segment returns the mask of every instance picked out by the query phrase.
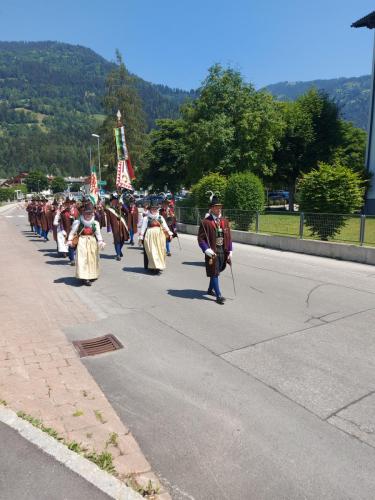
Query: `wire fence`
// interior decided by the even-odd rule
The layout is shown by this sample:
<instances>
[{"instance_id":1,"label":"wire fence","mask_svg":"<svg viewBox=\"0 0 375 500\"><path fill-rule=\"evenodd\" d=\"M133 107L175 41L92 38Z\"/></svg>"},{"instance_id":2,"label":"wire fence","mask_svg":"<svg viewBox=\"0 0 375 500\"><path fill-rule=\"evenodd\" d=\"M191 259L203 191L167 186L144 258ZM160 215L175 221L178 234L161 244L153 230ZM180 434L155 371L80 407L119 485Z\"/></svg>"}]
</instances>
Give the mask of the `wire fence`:
<instances>
[{"instance_id":1,"label":"wire fence","mask_svg":"<svg viewBox=\"0 0 375 500\"><path fill-rule=\"evenodd\" d=\"M266 234L286 236L303 239L312 239L326 241L330 241L369 246L375 246L375 216L356 214L331 214L271 211L263 212L256 212L234 209L223 209L221 214L229 220L231 229ZM207 209L191 207L176 207L176 215L178 222L194 225L199 225L201 221L207 214Z\"/></svg>"}]
</instances>

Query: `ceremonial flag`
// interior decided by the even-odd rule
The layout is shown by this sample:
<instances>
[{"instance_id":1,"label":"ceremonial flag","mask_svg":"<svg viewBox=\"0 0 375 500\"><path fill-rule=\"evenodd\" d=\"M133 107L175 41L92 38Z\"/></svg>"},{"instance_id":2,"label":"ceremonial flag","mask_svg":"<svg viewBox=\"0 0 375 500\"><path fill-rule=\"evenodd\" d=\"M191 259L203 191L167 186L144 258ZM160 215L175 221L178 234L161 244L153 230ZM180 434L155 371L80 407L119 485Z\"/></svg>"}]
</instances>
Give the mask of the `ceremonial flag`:
<instances>
[{"instance_id":1,"label":"ceremonial flag","mask_svg":"<svg viewBox=\"0 0 375 500\"><path fill-rule=\"evenodd\" d=\"M126 160L121 160L117 162L119 163L118 164L116 182L116 187L119 188L124 189L133 190L129 173L128 165Z\"/></svg>"},{"instance_id":2,"label":"ceremonial flag","mask_svg":"<svg viewBox=\"0 0 375 500\"><path fill-rule=\"evenodd\" d=\"M130 181L135 179L134 169L133 169L127 147L126 142L125 133L125 129L123 125L114 129L116 144L118 162L126 162L126 172L130 180ZM121 165L122 172L124 170L123 164ZM118 176L119 174L119 168L118 170Z\"/></svg>"},{"instance_id":3,"label":"ceremonial flag","mask_svg":"<svg viewBox=\"0 0 375 500\"><path fill-rule=\"evenodd\" d=\"M90 191L89 196L94 205L95 203L96 205L98 198L98 192L99 192L95 166L91 166L90 186Z\"/></svg>"}]
</instances>

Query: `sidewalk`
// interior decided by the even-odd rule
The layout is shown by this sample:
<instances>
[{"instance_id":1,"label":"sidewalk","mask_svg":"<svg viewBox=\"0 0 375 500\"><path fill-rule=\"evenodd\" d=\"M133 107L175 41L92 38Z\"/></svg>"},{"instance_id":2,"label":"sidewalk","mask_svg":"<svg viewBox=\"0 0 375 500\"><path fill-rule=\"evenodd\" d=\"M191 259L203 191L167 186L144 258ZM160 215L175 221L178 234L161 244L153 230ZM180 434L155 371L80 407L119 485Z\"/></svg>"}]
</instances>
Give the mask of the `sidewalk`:
<instances>
[{"instance_id":1,"label":"sidewalk","mask_svg":"<svg viewBox=\"0 0 375 500\"><path fill-rule=\"evenodd\" d=\"M0 401L6 402L7 406L17 412L21 411L42 421L45 426L53 429L67 441L79 443L90 451L109 452L113 458L113 463L121 479L132 477L141 485L146 486L149 480L161 489L157 499L164 500L171 498L162 487L132 435L119 418L96 383L81 362L76 352L61 330L62 326L85 324L90 328L90 324L97 320L96 315L83 304L69 287L56 287L49 276L50 270L44 265L35 245L28 241L35 239L28 231L27 218L19 219L23 223L16 227L5 216L13 212L3 208L0 212L0 228L2 239L0 250L0 318ZM22 210L14 209L15 214L23 214ZM52 240L50 247L55 246Z\"/></svg>"}]
</instances>

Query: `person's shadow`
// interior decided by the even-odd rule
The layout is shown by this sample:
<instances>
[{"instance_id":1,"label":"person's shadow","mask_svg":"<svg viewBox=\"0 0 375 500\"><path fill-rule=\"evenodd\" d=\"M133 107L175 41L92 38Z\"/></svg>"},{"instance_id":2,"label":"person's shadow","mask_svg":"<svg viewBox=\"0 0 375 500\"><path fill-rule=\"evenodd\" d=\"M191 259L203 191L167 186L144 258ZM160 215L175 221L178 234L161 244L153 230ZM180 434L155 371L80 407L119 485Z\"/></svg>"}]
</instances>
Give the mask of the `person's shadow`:
<instances>
[{"instance_id":1,"label":"person's shadow","mask_svg":"<svg viewBox=\"0 0 375 500\"><path fill-rule=\"evenodd\" d=\"M114 260L116 257L116 255L100 254L100 259Z\"/></svg>"},{"instance_id":2,"label":"person's shadow","mask_svg":"<svg viewBox=\"0 0 375 500\"><path fill-rule=\"evenodd\" d=\"M50 257L58 259L64 259L64 257L63 256L56 253L57 252L51 253L53 252L46 252L48 253L44 253L44 257ZM66 260L66 257L65 258Z\"/></svg>"},{"instance_id":3,"label":"person's shadow","mask_svg":"<svg viewBox=\"0 0 375 500\"><path fill-rule=\"evenodd\" d=\"M49 248L51 249L42 248L44 249L39 249L36 251L41 252L46 252L55 253L53 254L57 255L57 253L56 249L52 248L53 249Z\"/></svg>"},{"instance_id":4,"label":"person's shadow","mask_svg":"<svg viewBox=\"0 0 375 500\"><path fill-rule=\"evenodd\" d=\"M186 261L181 263L184 265L192 266L203 267L205 266L205 262L200 261L196 261L188 262Z\"/></svg>"},{"instance_id":5,"label":"person's shadow","mask_svg":"<svg viewBox=\"0 0 375 500\"><path fill-rule=\"evenodd\" d=\"M210 301L213 299L208 298L206 293L207 292L194 289L182 289L178 290L171 289L167 290L168 295L179 298L190 299L205 300Z\"/></svg>"},{"instance_id":6,"label":"person's shadow","mask_svg":"<svg viewBox=\"0 0 375 500\"><path fill-rule=\"evenodd\" d=\"M62 277L57 279L56 280L55 278L54 283L63 283L67 285L75 287L79 287L83 285L83 283L78 278L72 277Z\"/></svg>"},{"instance_id":7,"label":"person's shadow","mask_svg":"<svg viewBox=\"0 0 375 500\"><path fill-rule=\"evenodd\" d=\"M138 274L151 275L151 274L148 270L143 267L124 267L123 270L125 272L135 273Z\"/></svg>"},{"instance_id":8,"label":"person's shadow","mask_svg":"<svg viewBox=\"0 0 375 500\"><path fill-rule=\"evenodd\" d=\"M45 262L46 264L53 265L62 265L67 266L69 262L69 261L65 259L60 259L62 260L46 261Z\"/></svg>"}]
</instances>

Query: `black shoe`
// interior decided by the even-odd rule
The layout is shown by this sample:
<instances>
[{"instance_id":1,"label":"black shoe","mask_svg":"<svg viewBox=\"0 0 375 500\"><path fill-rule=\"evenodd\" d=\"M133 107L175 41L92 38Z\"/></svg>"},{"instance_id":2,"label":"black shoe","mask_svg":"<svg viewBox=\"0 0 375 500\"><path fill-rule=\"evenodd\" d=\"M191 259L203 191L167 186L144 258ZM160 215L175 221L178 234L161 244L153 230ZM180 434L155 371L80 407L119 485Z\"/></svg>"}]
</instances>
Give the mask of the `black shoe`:
<instances>
[{"instance_id":1,"label":"black shoe","mask_svg":"<svg viewBox=\"0 0 375 500\"><path fill-rule=\"evenodd\" d=\"M130 244L132 246L134 246L135 245L134 241L131 241Z\"/></svg>"},{"instance_id":2,"label":"black shoe","mask_svg":"<svg viewBox=\"0 0 375 500\"><path fill-rule=\"evenodd\" d=\"M165 255L170 256L172 255L171 252L166 252L168 253Z\"/></svg>"},{"instance_id":3,"label":"black shoe","mask_svg":"<svg viewBox=\"0 0 375 500\"><path fill-rule=\"evenodd\" d=\"M84 280L84 284L87 286L91 286L92 284L90 280Z\"/></svg>"},{"instance_id":4,"label":"black shoe","mask_svg":"<svg viewBox=\"0 0 375 500\"><path fill-rule=\"evenodd\" d=\"M207 292L207 295L213 296L217 297L216 296L215 292L211 289L210 288Z\"/></svg>"},{"instance_id":5,"label":"black shoe","mask_svg":"<svg viewBox=\"0 0 375 500\"><path fill-rule=\"evenodd\" d=\"M75 266L75 261L70 261L70 266L74 266L73 267Z\"/></svg>"},{"instance_id":6,"label":"black shoe","mask_svg":"<svg viewBox=\"0 0 375 500\"><path fill-rule=\"evenodd\" d=\"M116 256L115 258L117 261L121 261L121 257L120 256Z\"/></svg>"},{"instance_id":7,"label":"black shoe","mask_svg":"<svg viewBox=\"0 0 375 500\"><path fill-rule=\"evenodd\" d=\"M219 305L223 305L226 299L222 296L220 296L216 298L216 303L221 304Z\"/></svg>"},{"instance_id":8,"label":"black shoe","mask_svg":"<svg viewBox=\"0 0 375 500\"><path fill-rule=\"evenodd\" d=\"M120 256L121 257L123 257L123 253L121 251Z\"/></svg>"}]
</instances>

